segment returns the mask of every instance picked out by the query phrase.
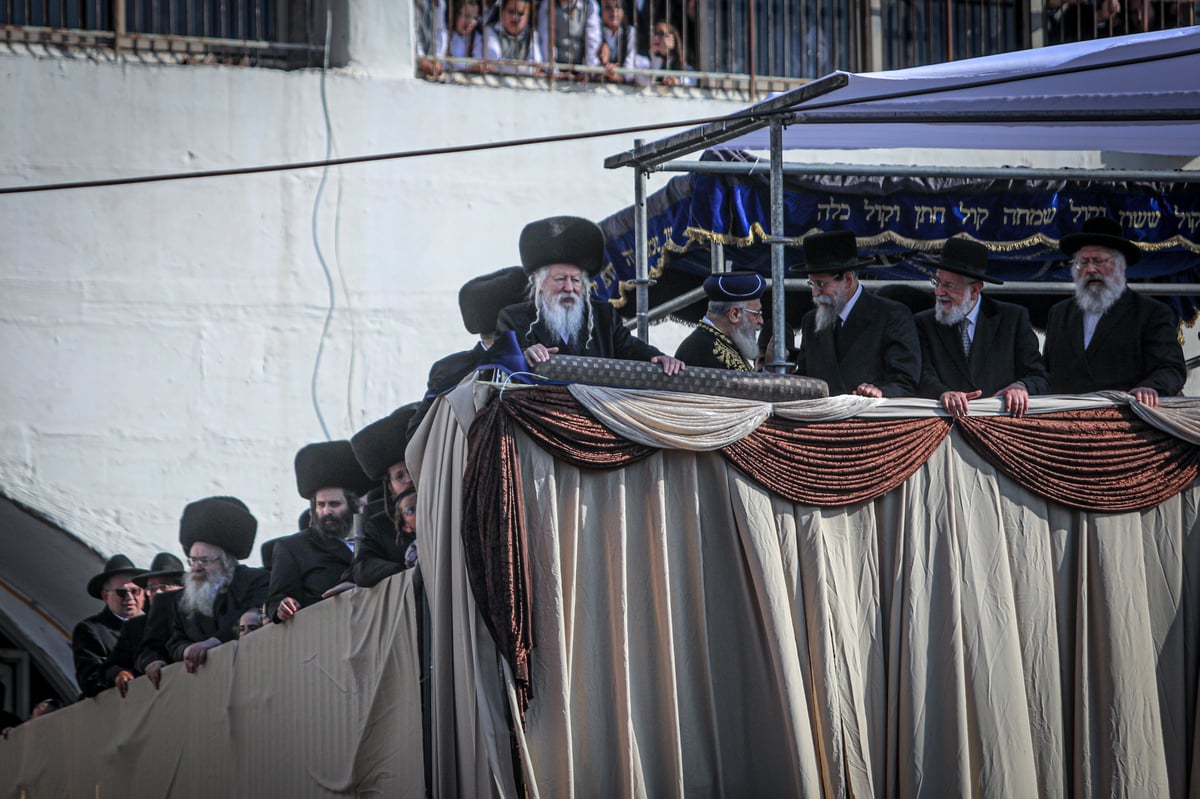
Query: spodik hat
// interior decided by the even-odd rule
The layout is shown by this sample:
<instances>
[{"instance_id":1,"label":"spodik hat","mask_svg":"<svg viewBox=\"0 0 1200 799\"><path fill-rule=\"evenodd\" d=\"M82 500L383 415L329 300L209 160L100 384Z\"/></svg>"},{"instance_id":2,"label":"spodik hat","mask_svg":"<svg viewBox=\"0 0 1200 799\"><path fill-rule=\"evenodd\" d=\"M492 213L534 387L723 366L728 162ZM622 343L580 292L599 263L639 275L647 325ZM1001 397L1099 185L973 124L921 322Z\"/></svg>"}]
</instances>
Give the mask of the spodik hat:
<instances>
[{"instance_id":1,"label":"spodik hat","mask_svg":"<svg viewBox=\"0 0 1200 799\"><path fill-rule=\"evenodd\" d=\"M594 222L580 217L568 216L555 216L528 223L520 234L519 247L523 269L530 274L545 266L562 263L574 265L591 277L603 269L605 244L603 232Z\"/></svg>"},{"instance_id":2,"label":"spodik hat","mask_svg":"<svg viewBox=\"0 0 1200 799\"><path fill-rule=\"evenodd\" d=\"M87 593L95 598L100 599L104 584L110 577L119 574L130 574L132 578L142 574L146 571L135 566L125 554L115 554L106 563L103 571L91 578L87 584Z\"/></svg>"},{"instance_id":3,"label":"spodik hat","mask_svg":"<svg viewBox=\"0 0 1200 799\"><path fill-rule=\"evenodd\" d=\"M947 239L938 258L919 256L918 260L928 265L976 280L1003 286L1003 281L986 275L989 256L989 251L986 245L961 236L957 236Z\"/></svg>"},{"instance_id":4,"label":"spodik hat","mask_svg":"<svg viewBox=\"0 0 1200 799\"><path fill-rule=\"evenodd\" d=\"M1141 250L1131 241L1123 235L1120 223L1110 218L1097 216L1085 220L1080 232L1063 236L1060 242L1060 250L1069 257L1074 256L1082 247L1090 245L1114 249L1124 254L1128 266L1137 263L1141 257Z\"/></svg>"},{"instance_id":5,"label":"spodik hat","mask_svg":"<svg viewBox=\"0 0 1200 799\"><path fill-rule=\"evenodd\" d=\"M361 494L369 490L374 482L364 472L355 456L351 443L347 440L312 443L300 449L295 456L294 464L298 493L310 501L321 488L339 488Z\"/></svg>"},{"instance_id":6,"label":"spodik hat","mask_svg":"<svg viewBox=\"0 0 1200 799\"><path fill-rule=\"evenodd\" d=\"M852 231L833 231L811 234L802 241L804 262L790 266L789 272L806 274L821 273L834 273L846 271L854 271L874 265L874 260L867 258L859 258L856 237Z\"/></svg>"},{"instance_id":7,"label":"spodik hat","mask_svg":"<svg viewBox=\"0 0 1200 799\"><path fill-rule=\"evenodd\" d=\"M257 528L257 520L240 500L232 497L217 496L198 500L186 506L180 520L180 542L186 555L190 552L192 545L199 541L218 547L230 554L238 560L244 560L252 551Z\"/></svg>"},{"instance_id":8,"label":"spodik hat","mask_svg":"<svg viewBox=\"0 0 1200 799\"><path fill-rule=\"evenodd\" d=\"M513 266L473 278L461 287L458 297L459 307L466 330L475 335L492 333L497 330L499 314L506 306L522 302L528 287L528 276L521 267Z\"/></svg>"}]
</instances>

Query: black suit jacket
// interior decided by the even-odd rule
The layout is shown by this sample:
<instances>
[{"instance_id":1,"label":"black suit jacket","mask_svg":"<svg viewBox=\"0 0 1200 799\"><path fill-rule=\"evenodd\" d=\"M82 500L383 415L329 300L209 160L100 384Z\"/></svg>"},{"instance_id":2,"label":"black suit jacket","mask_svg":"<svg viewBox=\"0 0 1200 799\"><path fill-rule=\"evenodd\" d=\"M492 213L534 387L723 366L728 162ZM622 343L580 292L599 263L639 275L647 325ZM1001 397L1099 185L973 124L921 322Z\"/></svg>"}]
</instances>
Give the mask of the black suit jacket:
<instances>
[{"instance_id":1,"label":"black suit jacket","mask_svg":"<svg viewBox=\"0 0 1200 799\"><path fill-rule=\"evenodd\" d=\"M532 302L507 306L498 317L498 328L500 332L513 330L523 350L536 343L540 343L549 348L557 347L560 354L647 361L664 353L634 337L624 328L618 315L608 303L590 302L593 316L593 329L590 343L585 330L581 333L581 340L565 344L552 333L539 320L535 325L536 309Z\"/></svg>"},{"instance_id":2,"label":"black suit jacket","mask_svg":"<svg viewBox=\"0 0 1200 799\"><path fill-rule=\"evenodd\" d=\"M797 373L827 381L831 395L849 394L861 383L872 383L887 397L914 396L919 385L921 370L920 347L911 312L901 303L874 295L864 290L835 338L834 324L819 332L815 331L816 310L807 312L801 323L802 337L797 362Z\"/></svg>"},{"instance_id":3,"label":"black suit jacket","mask_svg":"<svg viewBox=\"0 0 1200 799\"><path fill-rule=\"evenodd\" d=\"M435 362L431 368L428 376L426 393L410 421L407 431L410 438L420 424L438 396L453 388L482 363L487 363L487 351L480 342L470 350L453 353Z\"/></svg>"},{"instance_id":4,"label":"black suit jacket","mask_svg":"<svg viewBox=\"0 0 1200 799\"><path fill-rule=\"evenodd\" d=\"M914 318L921 346L922 368L920 391L922 396L937 399L946 391L980 391L987 398L1016 381L1022 382L1030 394L1045 394L1048 387L1047 371L1026 309L1019 305L996 301L981 295L969 360L963 353L959 330L956 325L938 324L933 309L917 313Z\"/></svg>"},{"instance_id":5,"label":"black suit jacket","mask_svg":"<svg viewBox=\"0 0 1200 799\"><path fill-rule=\"evenodd\" d=\"M149 616L149 610L141 615L127 620L122 626L113 649L103 667L102 681L106 689L115 686L116 677L125 669L139 676L142 672L136 667L136 659Z\"/></svg>"},{"instance_id":6,"label":"black suit jacket","mask_svg":"<svg viewBox=\"0 0 1200 799\"><path fill-rule=\"evenodd\" d=\"M72 636L72 648L77 682L84 696L93 697L112 684L105 685L104 672L106 663L114 648L124 622L106 607L102 611L81 621L75 626Z\"/></svg>"},{"instance_id":7,"label":"black suit jacket","mask_svg":"<svg viewBox=\"0 0 1200 799\"><path fill-rule=\"evenodd\" d=\"M752 362L748 364L731 338L718 329L703 322L687 336L676 350L675 357L688 365L693 366L741 371L754 371Z\"/></svg>"},{"instance_id":8,"label":"black suit jacket","mask_svg":"<svg viewBox=\"0 0 1200 799\"><path fill-rule=\"evenodd\" d=\"M1182 352L1177 336L1175 318L1169 307L1162 303L1127 289L1100 319L1087 350L1083 346L1083 313L1072 298L1057 303L1049 311L1044 352L1049 374L1049 391L1056 394L1079 394L1108 389L1126 391L1136 387L1154 388L1162 396L1178 395L1186 381L1187 374Z\"/></svg>"},{"instance_id":9,"label":"black suit jacket","mask_svg":"<svg viewBox=\"0 0 1200 799\"><path fill-rule=\"evenodd\" d=\"M364 536L357 544L351 569L351 576L355 583L362 587L372 587L384 579L405 569L405 554L416 535L407 534L397 535L394 523L387 515L382 503L368 507L368 522L364 527Z\"/></svg>"},{"instance_id":10,"label":"black suit jacket","mask_svg":"<svg viewBox=\"0 0 1200 799\"><path fill-rule=\"evenodd\" d=\"M177 611L173 606L181 597L183 591L174 591L158 595L151 604L149 610L145 615L147 619L142 631L140 643L134 659L135 673L144 674L147 666L154 661L173 662L168 647L171 636L171 626L174 622Z\"/></svg>"},{"instance_id":11,"label":"black suit jacket","mask_svg":"<svg viewBox=\"0 0 1200 799\"><path fill-rule=\"evenodd\" d=\"M302 608L321 601L321 594L341 582L349 580L353 554L343 541L310 528L280 540L274 551L267 611L274 621L278 621L276 614L279 604L289 596L297 600Z\"/></svg>"},{"instance_id":12,"label":"black suit jacket","mask_svg":"<svg viewBox=\"0 0 1200 799\"><path fill-rule=\"evenodd\" d=\"M244 566L238 564L230 584L218 596L214 604L214 616L183 613L180 607L183 591L178 591L168 595L176 600L163 605L169 616L166 622L169 633L166 649L169 663L182 660L184 650L191 644L215 637L224 642L236 639L239 617L247 610L262 606L267 597L270 575L265 569ZM153 618L149 623L142 648L154 625Z\"/></svg>"}]
</instances>

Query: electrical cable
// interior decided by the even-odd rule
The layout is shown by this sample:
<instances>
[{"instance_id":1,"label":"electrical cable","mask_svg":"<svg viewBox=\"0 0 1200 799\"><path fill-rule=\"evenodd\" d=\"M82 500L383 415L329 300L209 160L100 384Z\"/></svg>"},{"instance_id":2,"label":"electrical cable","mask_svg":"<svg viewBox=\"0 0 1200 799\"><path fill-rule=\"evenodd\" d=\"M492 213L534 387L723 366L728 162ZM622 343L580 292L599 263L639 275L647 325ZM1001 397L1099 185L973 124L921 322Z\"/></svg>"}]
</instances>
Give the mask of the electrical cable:
<instances>
[{"instance_id":1,"label":"electrical cable","mask_svg":"<svg viewBox=\"0 0 1200 799\"><path fill-rule=\"evenodd\" d=\"M329 40L331 28L331 12L327 3L326 16L325 58L320 81L320 95L324 112L327 139L325 161L327 165L323 169L314 200L312 215L312 241L327 284L328 292L328 306L323 325L313 366L310 384L310 398L319 423L327 441L332 439L321 410L317 392L317 383L325 342L336 307L336 297L331 273L320 246L318 223L320 204L330 167L328 163L332 154L332 130L328 112L326 93L326 78L328 67Z\"/></svg>"}]
</instances>

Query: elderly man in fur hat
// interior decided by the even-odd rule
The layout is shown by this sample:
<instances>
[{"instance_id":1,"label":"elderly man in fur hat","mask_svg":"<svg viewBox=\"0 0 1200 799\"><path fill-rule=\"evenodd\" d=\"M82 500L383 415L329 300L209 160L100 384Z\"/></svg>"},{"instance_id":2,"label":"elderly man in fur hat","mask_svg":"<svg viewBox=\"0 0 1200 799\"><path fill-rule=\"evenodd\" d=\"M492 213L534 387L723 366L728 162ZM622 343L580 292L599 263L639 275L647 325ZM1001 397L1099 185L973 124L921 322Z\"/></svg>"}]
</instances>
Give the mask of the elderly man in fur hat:
<instances>
[{"instance_id":1,"label":"elderly man in fur hat","mask_svg":"<svg viewBox=\"0 0 1200 799\"><path fill-rule=\"evenodd\" d=\"M964 238L948 238L938 260L931 262L938 269L933 279L935 307L914 315L922 352L921 395L938 400L951 415L966 415L969 401L982 396L1001 397L1007 413L1017 418L1027 412L1029 395L1047 392L1047 373L1026 308L983 297L983 283L1002 285L1003 281L987 275L988 251L986 245Z\"/></svg>"},{"instance_id":2,"label":"elderly man in fur hat","mask_svg":"<svg viewBox=\"0 0 1200 799\"><path fill-rule=\"evenodd\" d=\"M180 522L180 541L190 566L182 590L157 597L152 619L148 623L138 661L153 684L158 688L161 669L167 663L183 661L190 674L206 661L207 651L235 638L238 619L247 608L259 606L266 600L269 578L266 570L242 565L238 562L251 554L257 529L257 520L240 500L232 497L208 497L185 506Z\"/></svg>"},{"instance_id":3,"label":"elderly man in fur hat","mask_svg":"<svg viewBox=\"0 0 1200 799\"><path fill-rule=\"evenodd\" d=\"M274 550L267 612L273 621L286 622L302 608L354 587L349 575L354 549L354 517L361 509L361 497L371 488L371 482L361 469L348 440L309 444L297 453L294 463L298 492L310 502L310 522L307 528L279 541Z\"/></svg>"},{"instance_id":4,"label":"elderly man in fur hat","mask_svg":"<svg viewBox=\"0 0 1200 799\"><path fill-rule=\"evenodd\" d=\"M134 579L145 571L134 566L131 560L123 554L116 554L108 560L102 572L91 578L87 585L87 594L104 602L104 607L100 612L81 621L75 626L72 636L72 646L77 682L84 696L91 697L113 684L105 679L105 666L114 649L123 626L131 619L140 616L143 611L143 593L141 587L134 583Z\"/></svg>"},{"instance_id":5,"label":"elderly man in fur hat","mask_svg":"<svg viewBox=\"0 0 1200 799\"><path fill-rule=\"evenodd\" d=\"M700 324L681 343L675 354L677 359L695 366L753 372L758 353L758 333L763 327L763 315L761 298L766 289L765 280L755 272L729 272L711 275L703 282L703 289L709 301L706 313Z\"/></svg>"},{"instance_id":6,"label":"elderly man in fur hat","mask_svg":"<svg viewBox=\"0 0 1200 799\"><path fill-rule=\"evenodd\" d=\"M514 331L528 361L532 364L542 363L558 353L596 357L647 361L659 365L665 375L675 375L684 368L684 363L629 335L610 304L590 301L591 280L604 266L604 237L599 227L587 219L560 215L531 223L522 230L519 244L523 268L529 277L529 301L504 308L499 317L499 331Z\"/></svg>"},{"instance_id":7,"label":"elderly man in fur hat","mask_svg":"<svg viewBox=\"0 0 1200 799\"><path fill-rule=\"evenodd\" d=\"M1074 297L1057 303L1050 309L1043 352L1049 371L1050 393L1081 394L1104 390L1123 390L1148 407L1157 407L1161 395L1171 396L1179 394L1188 377L1173 313L1167 305L1129 290L1126 284L1126 267L1140 260L1141 250L1123 235L1119 222L1098 216L1084 222L1081 232L1062 237L1059 249L1070 258L1075 288Z\"/></svg>"},{"instance_id":8,"label":"elderly man in fur hat","mask_svg":"<svg viewBox=\"0 0 1200 799\"><path fill-rule=\"evenodd\" d=\"M805 263L790 270L807 274L815 308L802 318L800 351L797 357L797 373L826 381L831 395L851 394L869 397L906 397L915 394L920 379L921 357L918 339L911 313L904 304L865 291L858 280L857 271L869 265L869 261L859 258L854 234L848 230L808 235L803 242Z\"/></svg>"}]
</instances>

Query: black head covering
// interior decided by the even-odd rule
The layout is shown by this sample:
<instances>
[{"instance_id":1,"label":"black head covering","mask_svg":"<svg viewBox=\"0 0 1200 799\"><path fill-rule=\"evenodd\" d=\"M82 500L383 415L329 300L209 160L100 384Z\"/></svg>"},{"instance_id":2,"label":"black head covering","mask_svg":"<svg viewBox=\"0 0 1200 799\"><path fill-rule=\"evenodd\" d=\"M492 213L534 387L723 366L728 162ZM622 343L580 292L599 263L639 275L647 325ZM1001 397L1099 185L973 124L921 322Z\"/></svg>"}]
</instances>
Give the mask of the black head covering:
<instances>
[{"instance_id":1,"label":"black head covering","mask_svg":"<svg viewBox=\"0 0 1200 799\"><path fill-rule=\"evenodd\" d=\"M420 403L411 403L395 410L390 415L368 425L353 436L350 441L353 453L361 469L371 481L378 481L386 478L388 469L394 464L404 461L408 426Z\"/></svg>"},{"instance_id":2,"label":"black head covering","mask_svg":"<svg viewBox=\"0 0 1200 799\"><path fill-rule=\"evenodd\" d=\"M760 298L766 290L766 283L763 277L756 272L748 271L735 271L710 275L703 283L703 289L709 300L717 302L734 302L751 300Z\"/></svg>"},{"instance_id":3,"label":"black head covering","mask_svg":"<svg viewBox=\"0 0 1200 799\"><path fill-rule=\"evenodd\" d=\"M125 554L115 554L106 563L103 571L91 578L87 584L87 593L95 598L100 599L104 584L111 576L118 574L129 574L132 578L142 574L146 571L136 567Z\"/></svg>"},{"instance_id":4,"label":"black head covering","mask_svg":"<svg viewBox=\"0 0 1200 799\"><path fill-rule=\"evenodd\" d=\"M294 464L298 493L310 501L321 488L341 488L361 495L371 488L373 483L360 466L350 442L346 440L313 443L300 449L295 456Z\"/></svg>"},{"instance_id":5,"label":"black head covering","mask_svg":"<svg viewBox=\"0 0 1200 799\"><path fill-rule=\"evenodd\" d=\"M529 223L521 232L519 243L522 265L526 273L531 274L542 267L553 264L563 263L575 265L591 277L603 269L605 244L603 232L596 224L584 218L571 216L555 216Z\"/></svg>"},{"instance_id":6,"label":"black head covering","mask_svg":"<svg viewBox=\"0 0 1200 799\"><path fill-rule=\"evenodd\" d=\"M1107 217L1093 217L1085 220L1080 232L1063 236L1060 242L1060 251L1072 258L1082 247L1090 245L1106 247L1120 252L1124 255L1128 266L1137 263L1141 257L1141 250L1131 241L1123 235L1120 223Z\"/></svg>"},{"instance_id":7,"label":"black head covering","mask_svg":"<svg viewBox=\"0 0 1200 799\"><path fill-rule=\"evenodd\" d=\"M928 265L976 280L998 285L1002 285L1003 281L986 275L990 250L984 244L962 237L957 236L947 239L939 257L935 259L925 257L918 259Z\"/></svg>"},{"instance_id":8,"label":"black head covering","mask_svg":"<svg viewBox=\"0 0 1200 799\"><path fill-rule=\"evenodd\" d=\"M834 273L857 270L872 265L874 261L858 257L856 237L852 231L833 231L812 234L803 239L803 248L804 262L790 267L789 272L806 274L821 273Z\"/></svg>"},{"instance_id":9,"label":"black head covering","mask_svg":"<svg viewBox=\"0 0 1200 799\"><path fill-rule=\"evenodd\" d=\"M257 529L257 520L240 500L232 497L209 497L191 503L185 507L180 522L180 542L186 555L190 552L191 546L198 541L219 547L239 560L244 560L251 553Z\"/></svg>"},{"instance_id":10,"label":"black head covering","mask_svg":"<svg viewBox=\"0 0 1200 799\"><path fill-rule=\"evenodd\" d=\"M185 570L184 566L181 560L170 553L160 552L154 558L148 571L135 578L134 582L142 588L146 587L150 578L156 577L177 579L181 578Z\"/></svg>"},{"instance_id":11,"label":"black head covering","mask_svg":"<svg viewBox=\"0 0 1200 799\"><path fill-rule=\"evenodd\" d=\"M497 330L499 314L506 306L522 302L528 287L528 276L521 267L513 266L474 278L463 285L457 297L465 329L475 335L492 333Z\"/></svg>"}]
</instances>

